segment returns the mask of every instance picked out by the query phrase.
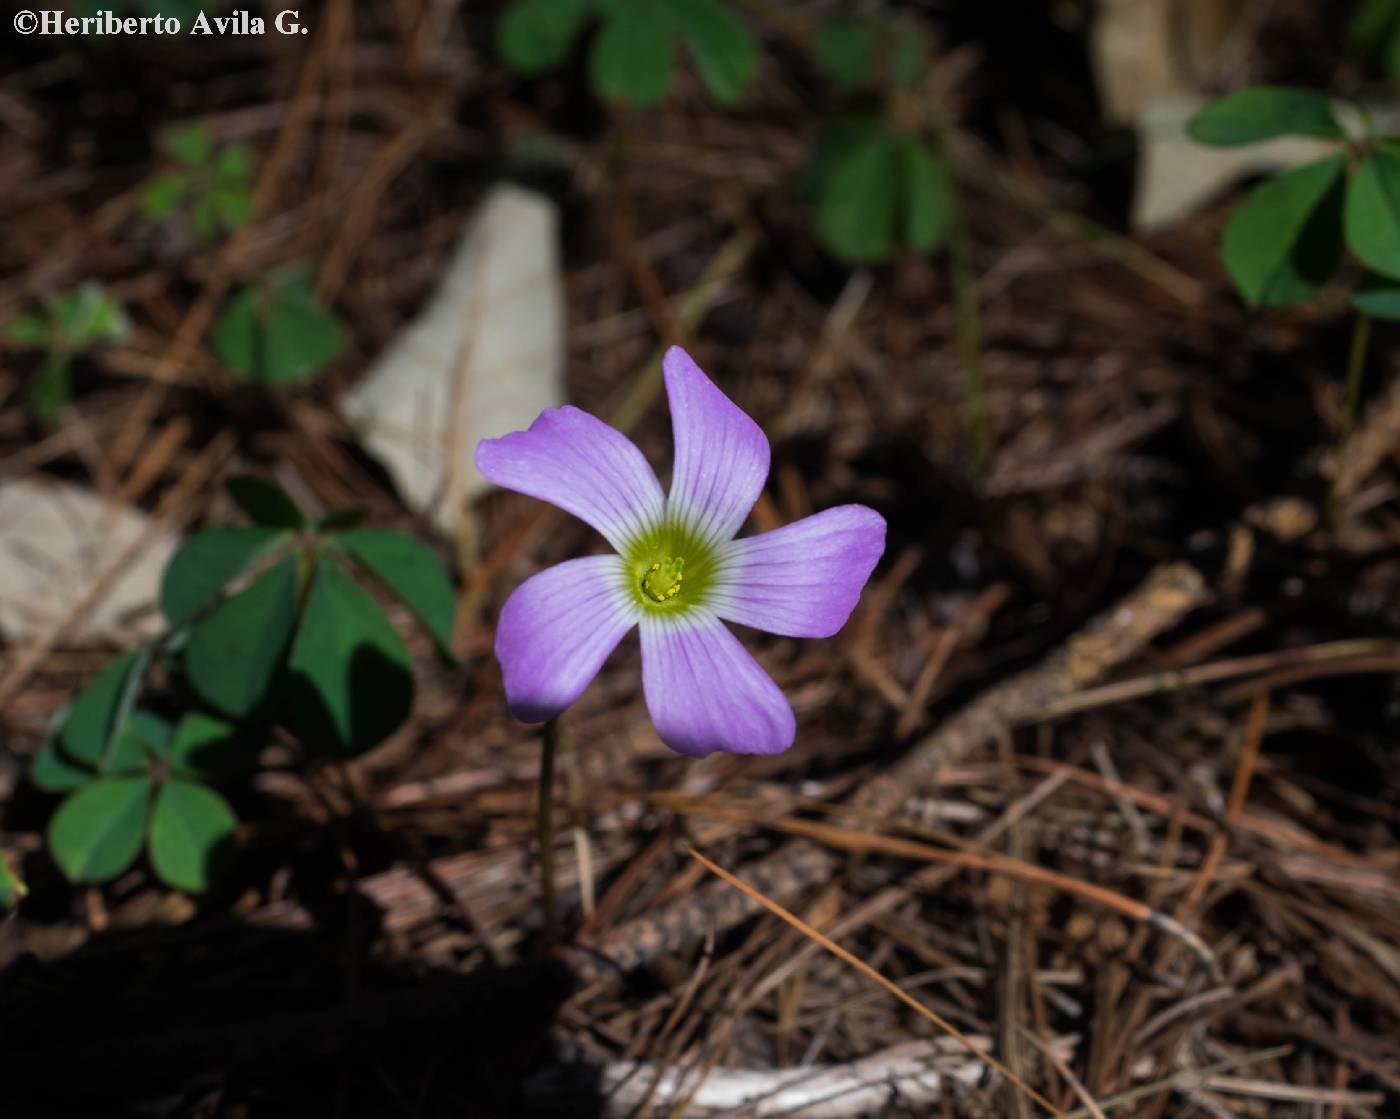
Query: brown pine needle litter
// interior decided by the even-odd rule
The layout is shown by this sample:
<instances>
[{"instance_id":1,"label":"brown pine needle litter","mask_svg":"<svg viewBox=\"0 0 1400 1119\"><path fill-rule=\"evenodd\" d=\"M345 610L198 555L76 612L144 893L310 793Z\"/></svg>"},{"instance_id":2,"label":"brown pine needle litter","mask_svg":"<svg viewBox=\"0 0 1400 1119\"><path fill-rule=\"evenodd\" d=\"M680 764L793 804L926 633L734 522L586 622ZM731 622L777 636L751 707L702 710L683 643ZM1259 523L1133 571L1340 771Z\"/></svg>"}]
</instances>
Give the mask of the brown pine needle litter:
<instances>
[{"instance_id":1,"label":"brown pine needle litter","mask_svg":"<svg viewBox=\"0 0 1400 1119\"><path fill-rule=\"evenodd\" d=\"M686 852L707 869L760 904L764 908L889 992L901 1002L961 1043L971 1054L988 1067L997 1071L1017 1088L1052 1115L1064 1119L1065 1114L947 1021L861 960L780 905L706 857L693 847L687 847Z\"/></svg>"},{"instance_id":2,"label":"brown pine needle litter","mask_svg":"<svg viewBox=\"0 0 1400 1119\"><path fill-rule=\"evenodd\" d=\"M848 7L929 51L915 85L884 99L877 81L844 102L814 55L835 4L720 0L750 29L762 61L738 104L717 103L686 48L662 104L620 109L591 89L589 51L605 31L596 3L560 67L525 76L501 57L498 19L516 3L325 2L302 11L306 35L8 36L0 52L0 556L18 560L23 579L0 572L0 859L30 890L0 926L1 1112L18 1114L313 1115L754 1119L796 1079L897 1078L863 1089L878 1119L1027 1117L1042 1104L951 1038L950 1026L1074 1119L1201 1114L1353 1119L1400 1115L1400 641L1400 333L1374 322L1354 422L1346 386L1352 273L1304 305L1251 310L1220 261L1221 233L1253 187L1219 180L1199 207L1148 233L1133 229L1131 192L1152 183L1157 140L1186 179L1225 158L1152 127L1133 145L1104 115L1102 73L1130 8L1172 10L1134 25L1172 66L1129 65L1135 89L1172 74L1171 99L1269 82L1385 104L1384 67L1347 40L1347 3L1022 4L1005 20L979 6L866 0ZM460 536L443 532L344 411L434 300L484 202L506 181L548 213L551 267L517 286L562 293L559 335L525 322L528 346L563 358L559 397L627 432L650 463L674 458L659 355L679 342L770 438L772 467L743 536L844 504L869 505L888 521L886 551L846 628L817 642L746 632L741 641L793 704L797 743L781 756L680 758L657 741L629 639L564 715L553 803L554 951L537 880L539 737L507 712L492 644L506 595L535 571L597 551L596 535L557 510L497 491L467 502L473 448L425 418L424 458L452 460L437 500L461 516ZM407 532L449 564L457 606L448 664L406 608L368 584L413 662L412 714L378 746L327 767L291 727L257 727L241 773L213 782L239 816L225 872L198 898L162 886L146 854L110 883L69 885L48 853L48 826L64 796L35 788L30 772L58 713L158 622L160 573L147 564L170 537L246 524L223 483L246 472L277 481L314 516L359 507L367 529ZM855 105L886 111L948 159L958 209L954 245L848 266L822 247L806 169L830 127ZM251 385L226 367L215 325L244 287L297 268L343 329L339 356L307 384ZM25 405L42 354L11 345L10 323L94 282L130 320L129 337L73 357L73 401L49 424ZM158 220L143 205L147 185L173 170L166 138L196 123L216 154L246 149L251 216L241 229L204 237L185 208ZM58 576L68 523L43 540L17 491L79 489L149 525L130 546L83 537L73 579ZM457 374L496 352L487 299L452 299L451 423L469 413ZM143 709L176 720L192 702L176 651L154 664ZM480 366L503 403L540 369L525 357ZM1220 53L1196 57L1197 36L1243 12ZM880 974L880 983L769 907L770 902ZM105 601L131 585L147 605L110 616ZM748 893L677 849L682 842L749 886ZM840 1096L802 1104L812 1119L850 1104ZM15 586L54 590L42 612Z\"/></svg>"}]
</instances>

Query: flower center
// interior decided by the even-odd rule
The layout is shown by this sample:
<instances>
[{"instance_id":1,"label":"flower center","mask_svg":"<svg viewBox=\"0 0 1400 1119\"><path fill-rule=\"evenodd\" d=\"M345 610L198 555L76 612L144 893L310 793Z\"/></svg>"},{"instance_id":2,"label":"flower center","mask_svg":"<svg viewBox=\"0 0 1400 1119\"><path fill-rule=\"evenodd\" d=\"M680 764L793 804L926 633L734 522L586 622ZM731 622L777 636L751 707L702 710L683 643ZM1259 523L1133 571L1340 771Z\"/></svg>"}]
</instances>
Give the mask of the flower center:
<instances>
[{"instance_id":1,"label":"flower center","mask_svg":"<svg viewBox=\"0 0 1400 1119\"><path fill-rule=\"evenodd\" d=\"M651 564L643 575L640 582L642 592L648 598L657 603L663 603L676 598L680 595L684 575L683 571L685 562L684 557L668 557Z\"/></svg>"},{"instance_id":2,"label":"flower center","mask_svg":"<svg viewBox=\"0 0 1400 1119\"><path fill-rule=\"evenodd\" d=\"M674 616L707 606L724 574L716 546L695 533L686 522L672 516L664 519L638 535L621 549L623 584L627 597L647 612Z\"/></svg>"}]
</instances>

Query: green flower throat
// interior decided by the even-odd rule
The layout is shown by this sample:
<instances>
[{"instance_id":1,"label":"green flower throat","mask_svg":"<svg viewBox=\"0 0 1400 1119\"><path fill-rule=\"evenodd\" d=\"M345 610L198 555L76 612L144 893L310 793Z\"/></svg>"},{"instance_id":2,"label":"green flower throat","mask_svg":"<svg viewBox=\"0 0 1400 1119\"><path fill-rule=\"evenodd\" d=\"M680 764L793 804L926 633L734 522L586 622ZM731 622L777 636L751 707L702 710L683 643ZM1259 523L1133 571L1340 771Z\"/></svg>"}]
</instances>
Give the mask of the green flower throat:
<instances>
[{"instance_id":1,"label":"green flower throat","mask_svg":"<svg viewBox=\"0 0 1400 1119\"><path fill-rule=\"evenodd\" d=\"M623 554L628 588L643 608L658 613L682 613L705 602L714 586L719 560L713 545L702 540L686 526L669 520L631 542Z\"/></svg>"}]
</instances>

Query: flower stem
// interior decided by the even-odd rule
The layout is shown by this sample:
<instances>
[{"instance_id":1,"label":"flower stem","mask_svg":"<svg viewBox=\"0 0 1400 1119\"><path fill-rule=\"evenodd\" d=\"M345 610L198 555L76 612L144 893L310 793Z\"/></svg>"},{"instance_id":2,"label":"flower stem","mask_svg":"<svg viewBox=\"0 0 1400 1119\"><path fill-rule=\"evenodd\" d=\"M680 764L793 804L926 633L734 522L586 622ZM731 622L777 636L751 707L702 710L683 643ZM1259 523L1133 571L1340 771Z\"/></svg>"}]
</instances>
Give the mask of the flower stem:
<instances>
[{"instance_id":1,"label":"flower stem","mask_svg":"<svg viewBox=\"0 0 1400 1119\"><path fill-rule=\"evenodd\" d=\"M559 740L559 723L557 715L545 723L543 728L538 797L538 837L542 911L542 947L546 952L553 948L557 940L558 932L553 853L554 826L553 817L554 781L555 763Z\"/></svg>"},{"instance_id":2,"label":"flower stem","mask_svg":"<svg viewBox=\"0 0 1400 1119\"><path fill-rule=\"evenodd\" d=\"M1366 313L1358 312L1354 325L1351 339L1346 377L1342 437L1343 441L1350 435L1356 419L1360 397L1372 318Z\"/></svg>"}]
</instances>

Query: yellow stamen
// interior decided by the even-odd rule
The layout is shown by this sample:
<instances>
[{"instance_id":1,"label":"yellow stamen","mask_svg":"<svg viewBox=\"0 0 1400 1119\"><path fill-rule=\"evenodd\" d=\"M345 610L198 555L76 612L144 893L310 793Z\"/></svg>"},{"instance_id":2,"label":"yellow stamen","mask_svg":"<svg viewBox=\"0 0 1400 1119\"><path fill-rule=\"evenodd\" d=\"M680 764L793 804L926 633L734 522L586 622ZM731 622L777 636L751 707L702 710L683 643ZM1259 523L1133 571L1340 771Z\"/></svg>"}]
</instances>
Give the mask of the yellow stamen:
<instances>
[{"instance_id":1,"label":"yellow stamen","mask_svg":"<svg viewBox=\"0 0 1400 1119\"><path fill-rule=\"evenodd\" d=\"M664 603L679 596L683 579L684 557L669 557L664 560L652 563L641 579L641 589L646 596L657 603Z\"/></svg>"}]
</instances>

